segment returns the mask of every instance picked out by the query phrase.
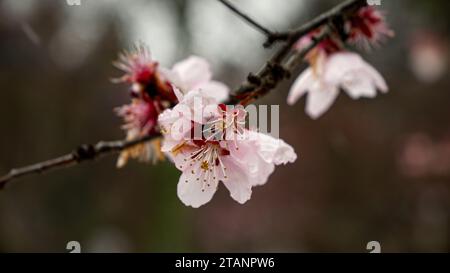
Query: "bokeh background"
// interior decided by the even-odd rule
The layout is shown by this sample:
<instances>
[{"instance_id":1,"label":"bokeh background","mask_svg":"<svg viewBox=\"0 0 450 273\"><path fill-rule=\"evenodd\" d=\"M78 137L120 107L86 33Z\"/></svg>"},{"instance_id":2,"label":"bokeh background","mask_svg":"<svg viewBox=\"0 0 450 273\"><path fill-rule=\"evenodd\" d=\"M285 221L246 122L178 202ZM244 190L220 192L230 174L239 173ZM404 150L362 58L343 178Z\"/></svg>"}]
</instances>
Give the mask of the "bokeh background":
<instances>
[{"instance_id":1,"label":"bokeh background","mask_svg":"<svg viewBox=\"0 0 450 273\"><path fill-rule=\"evenodd\" d=\"M63 170L22 179L0 194L0 252L66 252L67 241L80 241L83 252L366 252L367 241L380 241L383 252L448 252L450 247L450 142L449 1L382 0L382 5L397 36L372 52L363 54L387 79L391 92L371 100L353 101L343 93L329 112L315 122L304 114L304 99L292 108L285 104L289 84L284 84L258 103L281 105L281 137L294 146L300 156L297 163L277 168L267 185L254 189L252 199L243 206L233 201L222 185L212 202L199 209L186 208L177 198L176 189L179 173L169 162L154 166L133 162L120 171L115 168L115 156ZM82 6L68 6L65 0L0 0L0 172L5 173L11 168L61 155L80 144L123 138L119 120L112 109L129 101L127 87L112 84L109 79L121 74L111 64L121 50L129 48L136 42L143 41L151 47L154 58L167 67L192 53L210 59L217 79L236 87L249 72L257 70L272 52L261 47L264 37L247 25L215 0L81 0ZM340 2L320 0L234 0L236 4L265 25L276 30L284 30L302 23Z\"/></svg>"}]
</instances>

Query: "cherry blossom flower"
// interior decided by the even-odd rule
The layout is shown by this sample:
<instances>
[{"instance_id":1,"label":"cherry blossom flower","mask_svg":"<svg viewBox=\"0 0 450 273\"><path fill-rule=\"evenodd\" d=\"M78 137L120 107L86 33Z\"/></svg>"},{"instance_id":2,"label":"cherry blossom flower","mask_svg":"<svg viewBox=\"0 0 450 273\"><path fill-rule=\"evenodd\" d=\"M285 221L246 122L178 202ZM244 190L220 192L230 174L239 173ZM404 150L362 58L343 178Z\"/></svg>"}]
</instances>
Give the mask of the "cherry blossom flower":
<instances>
[{"instance_id":1,"label":"cherry blossom flower","mask_svg":"<svg viewBox=\"0 0 450 273\"><path fill-rule=\"evenodd\" d=\"M177 190L179 198L185 205L197 208L205 204L211 200L221 181L230 192L232 198L242 204L250 199L252 192L252 187L265 184L276 165L285 164L296 161L297 156L292 147L283 141L264 134L246 130L243 123L246 113L242 108L230 109L224 105L217 104L216 100L209 97L199 90L190 91L174 109L166 111L160 115L159 121L165 135L162 151L168 153L176 166L182 173L179 180ZM190 115L194 110L192 100L198 100L206 114L200 119L195 119ZM201 129L203 136L199 139L191 136L196 127ZM180 121L189 127L179 130ZM185 137L179 139L180 134Z\"/></svg>"},{"instance_id":2,"label":"cherry blossom flower","mask_svg":"<svg viewBox=\"0 0 450 273\"><path fill-rule=\"evenodd\" d=\"M116 109L119 116L123 117L125 123L122 127L127 133L126 140L133 140L154 133L158 115L153 102L137 99L133 99L131 105L126 105ZM160 139L155 139L155 140L126 149L120 155L117 164L119 168L125 166L129 158L135 158L144 162L149 161L154 162L165 159L160 150Z\"/></svg>"},{"instance_id":3,"label":"cherry blossom flower","mask_svg":"<svg viewBox=\"0 0 450 273\"><path fill-rule=\"evenodd\" d=\"M299 98L308 93L306 105L306 112L311 118L316 119L326 112L331 106L336 99L341 88L353 99L366 98L375 98L378 89L385 94L388 90L387 84L383 78L371 65L366 62L356 53L344 52L335 53L328 56L323 52L318 52L313 66L305 70L297 79L291 88L288 98L288 104L293 105Z\"/></svg>"},{"instance_id":4,"label":"cherry blossom flower","mask_svg":"<svg viewBox=\"0 0 450 273\"><path fill-rule=\"evenodd\" d=\"M127 140L132 140L149 135L153 134L157 131L158 117L164 110L175 106L182 97L192 88L198 88L212 96L220 100L225 100L228 96L229 90L224 84L211 80L212 76L209 65L206 60L199 57L192 56L187 59L176 64L171 70L160 67L158 63L152 59L148 48L142 45L138 45L132 52L126 52L120 55L119 61L115 63L116 67L124 71L125 75L114 81L130 84L132 101L130 104L121 107L116 110L119 116L123 118L125 123L123 128L127 133ZM164 158L159 150L160 148L160 139L143 144L138 145L123 151L119 157L117 164L118 167L123 167L127 162L129 158L135 158L144 161L154 161ZM175 91L174 86L177 86L177 94Z\"/></svg>"},{"instance_id":5,"label":"cherry blossom flower","mask_svg":"<svg viewBox=\"0 0 450 273\"><path fill-rule=\"evenodd\" d=\"M376 8L371 6L367 6L360 9L354 16L350 17L347 23L347 26L349 34L349 41L361 47L366 49L370 49L371 45L378 46L380 42L387 38L393 37L394 33L389 27L386 21L384 13Z\"/></svg>"},{"instance_id":6,"label":"cherry blossom flower","mask_svg":"<svg viewBox=\"0 0 450 273\"><path fill-rule=\"evenodd\" d=\"M125 72L125 75L113 81L117 83L123 82L131 85L131 95L134 97L140 97L145 93L152 98L156 98L165 103L172 103L177 101L170 82L159 67L159 63L152 59L148 48L141 44L136 46L133 51L124 53L119 55L119 61L114 63L116 67Z\"/></svg>"},{"instance_id":7,"label":"cherry blossom flower","mask_svg":"<svg viewBox=\"0 0 450 273\"><path fill-rule=\"evenodd\" d=\"M323 39L307 54L306 59L313 64L316 57L318 57L320 52L322 54L329 55L341 51L343 47L343 43L333 35ZM307 34L301 38L294 44L293 48L299 51L301 51L312 43L315 36L321 33L324 29L320 28Z\"/></svg>"},{"instance_id":8,"label":"cherry blossom flower","mask_svg":"<svg viewBox=\"0 0 450 273\"><path fill-rule=\"evenodd\" d=\"M170 83L163 73L160 73L159 64L151 59L149 49L142 45L138 45L132 52L126 52L120 55L119 61L115 63L115 66L124 71L125 75L120 78L115 80L115 82L121 82L130 84L131 88L130 92L132 99L131 103L116 109L117 114L124 119L125 125L121 127L127 132L126 140L132 140L149 135L154 133L156 128L158 116L163 110L174 105L178 101ZM122 167L126 165L129 158L135 158L141 161L155 161L163 159L163 155L160 151L160 138L147 143L141 144L122 151L117 162L117 167Z\"/></svg>"},{"instance_id":9,"label":"cherry blossom flower","mask_svg":"<svg viewBox=\"0 0 450 273\"><path fill-rule=\"evenodd\" d=\"M336 99L341 89L345 91L352 99L367 98L374 98L377 94L377 89L384 93L389 90L383 77L369 64L362 59L358 54L345 51L344 41L337 33L333 33L326 38L319 42L304 58L311 64L296 80L290 90L288 98L288 104L292 105L296 103L299 98L308 93L306 105L306 113L313 119L318 118L328 110ZM349 35L348 41L359 44L366 43L368 47L375 45L385 37L394 35L386 23L384 16L381 12L372 7L363 7L354 16L350 17L346 23L347 31ZM315 35L324 31L320 28L302 37L293 47L300 52L311 44Z\"/></svg>"},{"instance_id":10,"label":"cherry blossom flower","mask_svg":"<svg viewBox=\"0 0 450 273\"><path fill-rule=\"evenodd\" d=\"M212 72L209 63L203 58L196 56L191 56L185 60L175 64L170 71L165 71L166 75L171 81L181 92L182 95L192 90L199 90L209 96L214 97L217 101L222 102L228 98L229 94L229 90L227 86L220 82L212 80Z\"/></svg>"}]
</instances>

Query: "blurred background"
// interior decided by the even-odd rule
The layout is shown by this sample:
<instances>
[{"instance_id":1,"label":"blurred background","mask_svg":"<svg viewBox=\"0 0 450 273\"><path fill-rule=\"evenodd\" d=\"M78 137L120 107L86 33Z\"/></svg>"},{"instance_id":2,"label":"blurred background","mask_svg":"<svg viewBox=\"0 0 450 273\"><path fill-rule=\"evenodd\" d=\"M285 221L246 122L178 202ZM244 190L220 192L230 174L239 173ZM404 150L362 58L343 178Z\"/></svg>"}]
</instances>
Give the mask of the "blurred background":
<instances>
[{"instance_id":1,"label":"blurred background","mask_svg":"<svg viewBox=\"0 0 450 273\"><path fill-rule=\"evenodd\" d=\"M277 168L266 186L254 188L252 199L242 206L231 199L227 190L221 185L212 202L198 209L187 208L178 200L176 189L179 173L169 162L154 166L133 162L120 171L115 168L115 156L63 170L22 179L0 194L0 252L67 252L66 243L75 240L81 243L84 252L367 252L366 243L379 240L383 252L450 252L450 140L449 1L394 0L381 3L397 36L364 57L384 75L392 91L373 100L354 101L342 93L335 105L320 120L314 121L304 114L304 98L292 108L285 104L289 83L285 83L258 103L281 105L281 137L293 146L300 157L295 164ZM212 64L216 79L237 86L250 71L257 71L272 51L261 48L264 37L244 23L218 2L210 0L81 0L81 6L68 6L65 0L0 0L0 166L0 172L63 154L80 144L124 138L124 133L120 128L121 121L113 112L113 108L129 102L127 87L110 83L110 79L121 74L111 64L119 52L142 40L149 45L154 58L167 67L191 54L204 55ZM299 25L340 2L336 0L234 0L235 4L272 29L281 31Z\"/></svg>"}]
</instances>

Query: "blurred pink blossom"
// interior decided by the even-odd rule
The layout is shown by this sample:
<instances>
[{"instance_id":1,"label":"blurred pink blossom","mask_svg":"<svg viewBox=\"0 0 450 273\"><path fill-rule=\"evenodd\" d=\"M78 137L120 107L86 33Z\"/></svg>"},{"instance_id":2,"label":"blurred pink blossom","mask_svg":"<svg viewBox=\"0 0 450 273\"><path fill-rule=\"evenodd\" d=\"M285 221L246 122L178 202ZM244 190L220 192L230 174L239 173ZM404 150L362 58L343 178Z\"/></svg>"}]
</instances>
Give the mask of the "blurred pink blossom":
<instances>
[{"instance_id":1,"label":"blurred pink blossom","mask_svg":"<svg viewBox=\"0 0 450 273\"><path fill-rule=\"evenodd\" d=\"M352 99L367 98L374 98L377 94L377 88L385 94L388 90L387 84L381 75L370 65L366 62L356 53L344 52L333 53L329 56L323 51L319 50L316 54L312 66L304 71L296 80L290 90L287 102L291 105L295 104L299 98L308 93L306 105L306 112L310 117L314 119L318 118L328 110L336 99L341 87Z\"/></svg>"},{"instance_id":2,"label":"blurred pink blossom","mask_svg":"<svg viewBox=\"0 0 450 273\"><path fill-rule=\"evenodd\" d=\"M344 90L352 99L367 98L374 98L377 94L377 89L384 93L388 92L388 87L384 79L376 69L362 59L358 54L345 51L345 42L337 33L333 33L328 37L322 40L305 56L310 65L296 80L290 90L287 101L291 105L295 104L301 97L307 93L306 112L311 118L317 119L329 109L338 96L340 89ZM361 45L369 49L371 45L376 45L386 37L391 37L395 34L388 26L382 12L372 7L363 7L356 14L346 19L345 26L349 42ZM315 35L323 31L320 27L300 39L293 47L300 51L309 46L313 41Z\"/></svg>"},{"instance_id":3,"label":"blurred pink blossom","mask_svg":"<svg viewBox=\"0 0 450 273\"><path fill-rule=\"evenodd\" d=\"M410 55L410 67L415 76L421 81L425 83L433 83L445 76L448 70L448 59L449 55L448 50L448 42L444 40L439 36L431 32L426 32L422 31L417 33L416 33L411 42Z\"/></svg>"},{"instance_id":4,"label":"blurred pink blossom","mask_svg":"<svg viewBox=\"0 0 450 273\"><path fill-rule=\"evenodd\" d=\"M350 42L355 44L365 49L370 49L371 46L377 46L387 38L393 37L394 33L387 24L385 16L383 12L371 6L367 6L360 9L354 16L350 17L347 23L348 32L350 37L349 38Z\"/></svg>"},{"instance_id":5,"label":"blurred pink blossom","mask_svg":"<svg viewBox=\"0 0 450 273\"><path fill-rule=\"evenodd\" d=\"M450 139L446 139L439 141L433 141L431 137L423 133L415 133L406 138L398 159L401 172L406 175L412 177L419 177L449 175L450 173Z\"/></svg>"}]
</instances>

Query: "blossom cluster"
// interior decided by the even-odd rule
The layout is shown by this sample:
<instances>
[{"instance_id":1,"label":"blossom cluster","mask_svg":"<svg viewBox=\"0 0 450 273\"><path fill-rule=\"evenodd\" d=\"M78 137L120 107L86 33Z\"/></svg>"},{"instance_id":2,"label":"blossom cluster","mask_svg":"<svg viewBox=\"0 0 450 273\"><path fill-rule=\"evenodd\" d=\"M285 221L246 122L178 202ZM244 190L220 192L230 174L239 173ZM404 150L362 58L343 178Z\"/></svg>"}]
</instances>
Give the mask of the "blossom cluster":
<instances>
[{"instance_id":1,"label":"blossom cluster","mask_svg":"<svg viewBox=\"0 0 450 273\"><path fill-rule=\"evenodd\" d=\"M295 104L303 95L308 94L306 105L306 112L311 118L316 119L323 115L331 106L336 99L341 89L345 91L352 99L367 98L375 98L378 90L384 93L388 92L388 87L384 79L376 69L366 62L356 53L348 51L341 37L336 33L332 33L329 37L323 40L307 54L306 58L310 65L297 79L291 88L287 101L290 105ZM345 25L348 35L348 43L361 47L370 48L370 46L376 46L386 38L393 36L393 31L389 29L383 14L373 7L363 7L357 13L349 18ZM302 50L311 43L316 34L323 29L317 29L299 40L294 47L298 50Z\"/></svg>"},{"instance_id":2,"label":"blossom cluster","mask_svg":"<svg viewBox=\"0 0 450 273\"><path fill-rule=\"evenodd\" d=\"M277 165L296 162L297 156L293 148L284 141L248 128L246 124L247 113L243 107L235 106L228 106L224 104L229 96L229 88L223 83L213 80L210 66L206 60L200 57L192 56L176 64L170 69L161 66L151 58L149 50L140 44L134 51L122 54L116 66L126 73L115 82L127 83L130 87L131 103L117 109L117 114L124 119L123 129L127 132L127 140L132 140L151 135L162 134L159 138L122 151L117 163L118 167L123 167L130 158L146 161L157 161L167 157L182 172L177 189L179 198L186 206L199 207L210 201L217 189L220 182L228 189L232 198L241 204L251 199L252 187L265 184ZM306 113L313 118L317 118L328 110L342 89L353 99L376 97L377 89L384 93L388 91L387 84L381 75L358 55L345 50L345 42L364 46L377 44L384 38L393 35L387 26L383 14L372 7L365 7L347 19L344 25L349 38L344 41L338 34L333 34L316 45L305 58L311 65L298 78L293 85L288 96L288 103L293 104L302 96L308 92ZM317 33L322 32L320 27L299 40L293 50L302 50L310 44Z\"/></svg>"}]
</instances>

